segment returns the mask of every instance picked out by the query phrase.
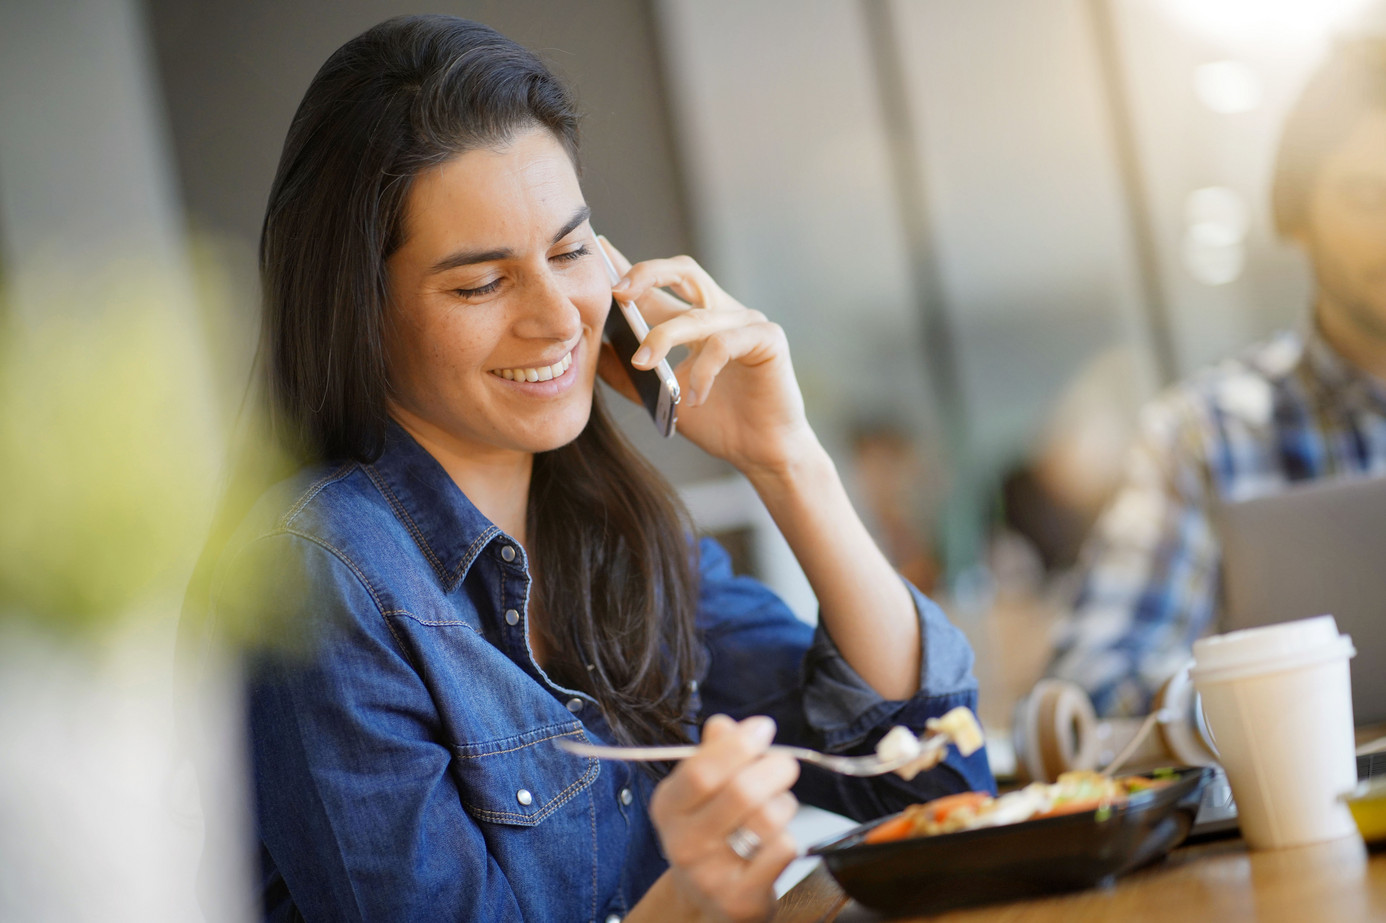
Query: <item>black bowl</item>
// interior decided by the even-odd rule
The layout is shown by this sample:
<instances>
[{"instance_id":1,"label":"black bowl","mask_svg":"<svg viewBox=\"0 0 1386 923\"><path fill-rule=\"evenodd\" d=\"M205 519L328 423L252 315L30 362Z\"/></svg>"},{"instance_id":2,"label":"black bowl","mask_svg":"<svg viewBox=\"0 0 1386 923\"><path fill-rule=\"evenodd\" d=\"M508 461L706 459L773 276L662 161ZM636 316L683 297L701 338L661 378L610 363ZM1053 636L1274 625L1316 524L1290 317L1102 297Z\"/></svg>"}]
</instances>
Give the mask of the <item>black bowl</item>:
<instances>
[{"instance_id":1,"label":"black bowl","mask_svg":"<svg viewBox=\"0 0 1386 923\"><path fill-rule=\"evenodd\" d=\"M868 831L889 818L878 819L808 851L820 857L844 891L862 905L887 914L918 913L1074 890L1100 884L1164 856L1185 839L1197 813L1202 790L1212 773L1203 767L1177 770L1170 785L1132 795L1125 805L989 828L870 844L861 842Z\"/></svg>"}]
</instances>

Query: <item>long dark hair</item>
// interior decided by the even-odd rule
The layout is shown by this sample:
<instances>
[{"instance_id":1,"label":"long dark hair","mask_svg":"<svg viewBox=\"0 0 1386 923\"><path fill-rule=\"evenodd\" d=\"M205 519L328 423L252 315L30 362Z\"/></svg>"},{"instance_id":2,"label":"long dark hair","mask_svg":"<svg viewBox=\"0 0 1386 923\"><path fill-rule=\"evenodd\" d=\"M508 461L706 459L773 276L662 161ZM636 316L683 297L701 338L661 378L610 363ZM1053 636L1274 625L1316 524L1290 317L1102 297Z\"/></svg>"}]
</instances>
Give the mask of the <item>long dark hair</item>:
<instances>
[{"instance_id":1,"label":"long dark hair","mask_svg":"<svg viewBox=\"0 0 1386 923\"><path fill-rule=\"evenodd\" d=\"M469 150L503 145L519 131L540 125L554 133L577 165L578 119L571 93L532 53L486 26L447 16L393 18L356 37L331 56L312 81L290 127L265 217L260 254L264 302L262 350L274 437L302 464L341 458L372 462L383 449L388 420L388 380L383 339L387 302L386 258L400 246L405 207L414 176ZM552 676L595 697L618 740L686 740L685 718L702 655L693 627L698 584L688 516L670 485L629 446L595 399L589 424L573 443L535 457L526 523Z\"/></svg>"}]
</instances>

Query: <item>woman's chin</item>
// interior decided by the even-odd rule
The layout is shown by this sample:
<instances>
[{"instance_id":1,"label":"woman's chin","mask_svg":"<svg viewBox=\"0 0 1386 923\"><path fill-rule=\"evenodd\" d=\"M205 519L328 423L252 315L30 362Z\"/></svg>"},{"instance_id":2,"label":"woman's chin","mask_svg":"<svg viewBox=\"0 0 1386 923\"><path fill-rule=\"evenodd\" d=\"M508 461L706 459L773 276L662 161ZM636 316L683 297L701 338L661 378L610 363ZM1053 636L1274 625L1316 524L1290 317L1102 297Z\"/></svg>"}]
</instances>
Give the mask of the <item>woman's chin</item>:
<instances>
[{"instance_id":1,"label":"woman's chin","mask_svg":"<svg viewBox=\"0 0 1386 923\"><path fill-rule=\"evenodd\" d=\"M532 438L525 440L529 451L535 454L557 450L572 443L579 437L586 427L591 415L589 406L588 411L580 415L565 416L563 419L555 421L541 431L534 433Z\"/></svg>"}]
</instances>

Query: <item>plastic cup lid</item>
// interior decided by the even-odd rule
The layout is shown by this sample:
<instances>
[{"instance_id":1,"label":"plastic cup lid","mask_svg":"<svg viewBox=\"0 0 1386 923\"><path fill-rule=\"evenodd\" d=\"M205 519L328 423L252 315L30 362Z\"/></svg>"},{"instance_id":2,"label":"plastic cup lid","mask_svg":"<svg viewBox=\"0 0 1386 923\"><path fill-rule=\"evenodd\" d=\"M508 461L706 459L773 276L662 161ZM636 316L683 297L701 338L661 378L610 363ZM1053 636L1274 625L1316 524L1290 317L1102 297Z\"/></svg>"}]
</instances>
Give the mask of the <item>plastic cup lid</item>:
<instances>
[{"instance_id":1,"label":"plastic cup lid","mask_svg":"<svg viewBox=\"0 0 1386 923\"><path fill-rule=\"evenodd\" d=\"M1198 640L1193 646L1194 664L1191 674L1196 681L1216 679L1231 672L1295 667L1339 656L1352 657L1355 653L1350 637L1339 634L1333 615L1321 615L1316 617L1235 631Z\"/></svg>"}]
</instances>

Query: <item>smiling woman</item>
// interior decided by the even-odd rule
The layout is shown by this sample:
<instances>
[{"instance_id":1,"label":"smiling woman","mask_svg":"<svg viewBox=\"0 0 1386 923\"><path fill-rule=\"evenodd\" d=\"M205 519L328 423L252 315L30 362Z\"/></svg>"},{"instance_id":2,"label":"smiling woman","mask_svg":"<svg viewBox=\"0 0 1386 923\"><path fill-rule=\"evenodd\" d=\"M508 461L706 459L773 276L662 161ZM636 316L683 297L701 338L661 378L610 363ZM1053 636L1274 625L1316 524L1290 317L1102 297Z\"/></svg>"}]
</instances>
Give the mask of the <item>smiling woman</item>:
<instances>
[{"instance_id":1,"label":"smiling woman","mask_svg":"<svg viewBox=\"0 0 1386 923\"><path fill-rule=\"evenodd\" d=\"M417 178L409 195L403 245L388 259L392 327L386 333L392 416L441 463L484 513L523 542L523 522L501 520L484 474L504 467L500 457L549 451L574 441L586 426L591 408L602 329L612 299L572 162L559 141L545 128L530 128L499 148L469 151Z\"/></svg>"},{"instance_id":2,"label":"smiling woman","mask_svg":"<svg viewBox=\"0 0 1386 923\"><path fill-rule=\"evenodd\" d=\"M250 739L267 918L340 920L763 919L771 911L774 879L797 852L785 829L800 797L862 820L952 791L990 787L984 753L957 756L915 779L831 780L767 749L771 741L866 754L892 724L920 730L929 719L976 700L970 648L934 605L895 575L868 537L807 420L782 330L731 298L687 256L631 264L592 232L576 169L576 117L568 93L533 55L484 26L443 16L392 19L342 46L315 77L291 126L265 218L261 255L264 288L263 379L275 443L294 459L289 478L263 488L251 509L228 498L188 607L214 630L251 621L272 626L277 641L247 655ZM653 325L632 364L649 369L683 346L681 433L748 477L792 546L823 607L816 634L763 586L732 574L723 550L697 540L672 487L627 445L603 412L596 377L633 394L620 362L600 338L614 292L637 303ZM553 745L564 737L631 744L698 743L692 758L652 773L572 755ZM598 246L625 272L613 289ZM261 446L250 447L243 468L262 469Z\"/></svg>"}]
</instances>

